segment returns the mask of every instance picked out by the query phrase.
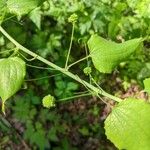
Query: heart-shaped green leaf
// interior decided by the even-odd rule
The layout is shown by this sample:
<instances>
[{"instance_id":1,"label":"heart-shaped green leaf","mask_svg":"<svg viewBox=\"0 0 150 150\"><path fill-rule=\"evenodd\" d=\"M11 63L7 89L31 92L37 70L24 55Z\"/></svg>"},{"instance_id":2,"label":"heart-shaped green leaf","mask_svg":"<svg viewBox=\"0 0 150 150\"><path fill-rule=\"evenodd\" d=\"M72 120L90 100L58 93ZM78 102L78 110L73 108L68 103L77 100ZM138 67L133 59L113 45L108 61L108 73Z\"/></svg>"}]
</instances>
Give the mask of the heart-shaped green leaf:
<instances>
[{"instance_id":1,"label":"heart-shaped green leaf","mask_svg":"<svg viewBox=\"0 0 150 150\"><path fill-rule=\"evenodd\" d=\"M135 150L149 150L150 148L150 104L145 102L144 100L139 100L130 98L121 102L115 107L107 118L105 122L105 127L107 138L113 142L118 149Z\"/></svg>"},{"instance_id":2,"label":"heart-shaped green leaf","mask_svg":"<svg viewBox=\"0 0 150 150\"><path fill-rule=\"evenodd\" d=\"M140 38L135 39L131 40L121 43L116 43L111 41L107 41L107 40L95 34L96 35L92 35L88 42L88 45L90 52L91 57L94 65L96 69L100 71L100 72L107 73L111 73L118 64L123 61L127 59L139 46L142 42L142 39Z\"/></svg>"},{"instance_id":3,"label":"heart-shaped green leaf","mask_svg":"<svg viewBox=\"0 0 150 150\"><path fill-rule=\"evenodd\" d=\"M19 90L24 79L24 78L26 71L25 62L19 58L17 57L9 57L11 58L1 59L0 62L0 97L2 98L3 106L3 112L4 110L4 105L5 101L13 95Z\"/></svg>"},{"instance_id":4,"label":"heart-shaped green leaf","mask_svg":"<svg viewBox=\"0 0 150 150\"><path fill-rule=\"evenodd\" d=\"M144 82L144 90L150 94L150 78L146 78L143 82Z\"/></svg>"}]
</instances>

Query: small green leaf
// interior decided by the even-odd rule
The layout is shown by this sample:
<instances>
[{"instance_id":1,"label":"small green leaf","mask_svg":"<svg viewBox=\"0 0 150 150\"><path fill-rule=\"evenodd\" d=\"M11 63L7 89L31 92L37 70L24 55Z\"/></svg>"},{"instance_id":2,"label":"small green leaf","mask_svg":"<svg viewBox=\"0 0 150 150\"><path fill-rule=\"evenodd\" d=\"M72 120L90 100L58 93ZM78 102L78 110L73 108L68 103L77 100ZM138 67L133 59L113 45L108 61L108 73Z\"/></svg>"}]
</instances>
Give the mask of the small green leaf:
<instances>
[{"instance_id":1,"label":"small green leaf","mask_svg":"<svg viewBox=\"0 0 150 150\"><path fill-rule=\"evenodd\" d=\"M118 149L135 150L149 150L150 146L150 104L146 102L143 100L139 100L131 98L128 99L121 102L115 107L107 118L105 122L105 127L107 138L113 142Z\"/></svg>"},{"instance_id":2,"label":"small green leaf","mask_svg":"<svg viewBox=\"0 0 150 150\"><path fill-rule=\"evenodd\" d=\"M7 6L10 12L15 14L19 16L20 17L23 15L27 14L32 10L37 7L38 7L38 5L42 2L44 1L42 0L8 0L7 2Z\"/></svg>"},{"instance_id":3,"label":"small green leaf","mask_svg":"<svg viewBox=\"0 0 150 150\"><path fill-rule=\"evenodd\" d=\"M135 39L131 40L121 43L116 43L111 41L107 41L107 40L95 34L96 35L92 35L88 42L88 45L90 52L91 57L94 64L95 68L101 72L106 73L110 73L114 70L117 65L128 58L139 46L142 42L142 39L140 38Z\"/></svg>"},{"instance_id":4,"label":"small green leaf","mask_svg":"<svg viewBox=\"0 0 150 150\"><path fill-rule=\"evenodd\" d=\"M150 78L148 78L143 81L144 83L144 88L145 86L144 90L150 94Z\"/></svg>"},{"instance_id":5,"label":"small green leaf","mask_svg":"<svg viewBox=\"0 0 150 150\"><path fill-rule=\"evenodd\" d=\"M44 107L48 108L55 107L55 98L53 96L49 95L45 96L42 100L43 106Z\"/></svg>"},{"instance_id":6,"label":"small green leaf","mask_svg":"<svg viewBox=\"0 0 150 150\"><path fill-rule=\"evenodd\" d=\"M10 57L12 58L1 59L0 62L0 96L2 99L3 104L2 108L4 112L5 107L4 106L5 101L17 92L20 88L22 83L23 83L24 77L26 73L25 68L25 62L19 58L17 57Z\"/></svg>"}]
</instances>

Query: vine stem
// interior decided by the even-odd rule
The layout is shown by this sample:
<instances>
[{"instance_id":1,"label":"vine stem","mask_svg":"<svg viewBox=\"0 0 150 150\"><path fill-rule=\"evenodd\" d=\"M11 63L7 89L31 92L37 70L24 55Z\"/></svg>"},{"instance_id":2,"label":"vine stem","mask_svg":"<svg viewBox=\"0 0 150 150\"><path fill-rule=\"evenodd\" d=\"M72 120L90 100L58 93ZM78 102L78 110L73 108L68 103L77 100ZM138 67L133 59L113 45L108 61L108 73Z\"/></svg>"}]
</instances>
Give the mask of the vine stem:
<instances>
[{"instance_id":1,"label":"vine stem","mask_svg":"<svg viewBox=\"0 0 150 150\"><path fill-rule=\"evenodd\" d=\"M100 94L113 100L117 102L121 102L122 100L119 98L108 93L103 90L96 87L92 85L78 77L78 75L76 75L70 72L64 68L62 68L58 66L44 58L31 51L20 44L5 31L2 27L1 25L0 28L0 32L6 37L18 48L29 55L37 59L42 62L55 69L61 72L66 75L82 84L86 85L86 86L94 92Z\"/></svg>"}]
</instances>

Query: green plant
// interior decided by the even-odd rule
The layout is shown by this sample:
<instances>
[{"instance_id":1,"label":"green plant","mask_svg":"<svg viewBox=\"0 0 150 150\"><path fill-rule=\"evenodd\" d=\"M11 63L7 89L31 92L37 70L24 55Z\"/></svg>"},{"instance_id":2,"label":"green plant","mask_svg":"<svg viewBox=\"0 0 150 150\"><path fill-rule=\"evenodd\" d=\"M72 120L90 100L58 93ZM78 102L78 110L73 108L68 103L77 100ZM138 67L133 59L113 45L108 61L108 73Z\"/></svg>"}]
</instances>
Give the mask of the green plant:
<instances>
[{"instance_id":1,"label":"green plant","mask_svg":"<svg viewBox=\"0 0 150 150\"><path fill-rule=\"evenodd\" d=\"M60 67L26 48L20 44L13 38L0 26L0 30L2 34L6 37L14 44L16 48L11 49L14 53L8 58L3 58L0 62L0 68L1 72L0 79L1 89L0 95L2 99L3 106L2 107L2 111L5 112L4 107L5 101L18 91L23 81L25 74L25 62L19 57L22 57L28 61L37 60L42 62L51 67L47 69L53 69L61 72L67 76L82 84L88 91L90 93L82 94L85 95L90 94L99 97L102 95L111 99L119 103L113 110L106 120L105 123L106 134L109 139L120 149L127 149L131 150L138 149L148 149L150 146L149 140L150 135L146 133L149 129L150 120L148 116L150 107L149 104L141 100L127 99L123 100L104 91L96 82L91 75L91 70L85 71L89 75L92 82L89 83L82 79L77 75L71 73L69 69L75 64L90 57L91 57L94 65L97 70L101 72L108 73L112 72L121 62L127 60L130 55L133 54L142 43L144 39L140 38L127 41L120 44L106 40L102 38L97 35L92 35L87 43L89 48L90 54L84 58L72 64L68 65L68 63L72 46L75 24L77 17L75 14L69 18L69 22L71 22L73 26L71 40L64 68ZM0 1L1 6L7 6L3 8L10 15L11 13L16 14L19 19L22 15L26 14L30 11L38 6L39 2L33 0L31 4L30 1L23 2L13 1L13 2L8 0L7 2L3 1ZM34 138L30 140L32 143L36 143L39 134L43 137L42 142L39 146L42 150L46 141L44 138L44 132L40 123L36 122L35 129L32 125L28 124L28 132L26 132L26 139L30 138L30 134L27 133L33 132ZM143 142L136 144L137 139L133 136L128 137L132 133L138 133L142 138ZM73 90L78 88L75 83L69 82L67 85L69 91ZM49 107L49 100L47 105L47 99L52 98L49 94L49 97L44 97L43 102L46 98L46 106L44 102L44 106ZM79 131L85 134L89 134L84 128ZM150 80L145 80L145 90L149 90L146 84ZM34 23L36 22L37 27L40 28L40 24L31 18ZM1 18L2 16L1 22L3 22L4 17L6 13L2 13ZM25 54L32 56L32 59L27 59ZM72 84L73 89L70 89L68 84ZM140 119L136 119L136 114L139 114ZM68 98L64 98L59 102L68 100ZM59 45L56 38L55 44ZM22 9L22 5L27 6ZM35 132L35 130L39 130L39 133ZM62 83L58 84L59 88ZM17 6L21 6L18 9ZM41 37L43 35L40 33ZM121 133L126 132L123 134ZM115 135L118 134L118 136Z\"/></svg>"}]
</instances>

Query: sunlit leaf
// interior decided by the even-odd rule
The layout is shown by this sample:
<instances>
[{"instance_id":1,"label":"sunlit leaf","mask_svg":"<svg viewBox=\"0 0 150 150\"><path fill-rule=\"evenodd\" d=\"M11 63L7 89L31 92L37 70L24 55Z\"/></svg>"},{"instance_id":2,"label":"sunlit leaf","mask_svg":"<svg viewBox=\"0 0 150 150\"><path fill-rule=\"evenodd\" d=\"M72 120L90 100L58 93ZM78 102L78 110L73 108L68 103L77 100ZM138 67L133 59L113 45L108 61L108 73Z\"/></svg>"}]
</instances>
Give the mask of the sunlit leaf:
<instances>
[{"instance_id":1,"label":"sunlit leaf","mask_svg":"<svg viewBox=\"0 0 150 150\"><path fill-rule=\"evenodd\" d=\"M139 100L131 98L121 102L115 107L107 118L105 122L105 127L107 138L113 142L118 149L135 150L149 150L150 146L150 115L150 104L146 102L143 100Z\"/></svg>"},{"instance_id":2,"label":"sunlit leaf","mask_svg":"<svg viewBox=\"0 0 150 150\"><path fill-rule=\"evenodd\" d=\"M15 14L19 16L23 15L28 13L39 5L43 0L8 0L7 2L7 6L10 12Z\"/></svg>"},{"instance_id":3,"label":"sunlit leaf","mask_svg":"<svg viewBox=\"0 0 150 150\"><path fill-rule=\"evenodd\" d=\"M0 62L0 97L2 98L3 106L4 108L4 105L5 101L13 95L20 89L21 85L23 82L26 71L25 70L25 62L19 58L17 57L9 57L11 58L1 59Z\"/></svg>"},{"instance_id":4,"label":"sunlit leaf","mask_svg":"<svg viewBox=\"0 0 150 150\"><path fill-rule=\"evenodd\" d=\"M142 39L140 38L135 39L131 40L121 43L116 43L111 41L107 41L107 40L95 34L96 35L92 35L88 42L88 45L90 52L91 57L94 64L95 68L101 72L106 73L111 73L119 63L127 59L139 46L142 42Z\"/></svg>"}]
</instances>

